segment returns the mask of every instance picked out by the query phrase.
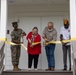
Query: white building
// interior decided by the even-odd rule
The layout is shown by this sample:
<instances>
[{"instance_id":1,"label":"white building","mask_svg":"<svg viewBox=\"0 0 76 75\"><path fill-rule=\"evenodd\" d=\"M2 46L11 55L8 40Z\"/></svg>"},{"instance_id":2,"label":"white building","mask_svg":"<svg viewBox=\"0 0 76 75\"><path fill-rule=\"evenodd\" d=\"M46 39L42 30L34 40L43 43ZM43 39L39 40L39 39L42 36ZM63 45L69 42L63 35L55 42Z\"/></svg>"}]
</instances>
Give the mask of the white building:
<instances>
[{"instance_id":1,"label":"white building","mask_svg":"<svg viewBox=\"0 0 76 75\"><path fill-rule=\"evenodd\" d=\"M76 0L1 0L1 7L0 24L1 22L0 27L0 37L2 38L6 38L10 41L11 41L10 34L13 29L12 24L13 21L19 21L19 27L21 28L27 33L32 30L33 27L36 26L38 27L40 35L42 35L42 32L45 26L47 26L47 23L50 21L54 22L54 26L57 30L58 34L57 38L59 41L59 37L60 29L63 24L63 19L69 19L71 27L71 37L74 38L76 37L76 28L75 30L76 26ZM55 59L56 69L62 69L63 67L63 62L62 51L61 44L57 44L56 46L55 53ZM5 53L5 70L12 69L11 57L10 46L11 45L6 44ZM29 68L27 66L28 63L27 62L27 52L22 46L21 54L20 63L19 65L21 69L25 69ZM43 69L47 68L47 61L44 48L42 45L42 53L39 58L39 62L38 67L39 69ZM27 46L27 43L26 38L25 36L24 41L25 46ZM7 35L7 31L8 29L10 33L8 34ZM42 41L43 43L43 40ZM73 63L72 64L73 66Z\"/></svg>"}]
</instances>

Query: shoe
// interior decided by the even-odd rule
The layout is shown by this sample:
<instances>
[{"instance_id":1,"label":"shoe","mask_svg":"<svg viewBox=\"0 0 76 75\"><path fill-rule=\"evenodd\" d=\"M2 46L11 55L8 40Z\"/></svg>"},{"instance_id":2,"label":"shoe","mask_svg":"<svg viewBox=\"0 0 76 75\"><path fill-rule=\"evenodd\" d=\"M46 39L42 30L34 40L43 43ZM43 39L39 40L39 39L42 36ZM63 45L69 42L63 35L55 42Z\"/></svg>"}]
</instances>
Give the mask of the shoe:
<instances>
[{"instance_id":1,"label":"shoe","mask_svg":"<svg viewBox=\"0 0 76 75\"><path fill-rule=\"evenodd\" d=\"M51 71L54 71L55 69L56 68L51 68Z\"/></svg>"},{"instance_id":2,"label":"shoe","mask_svg":"<svg viewBox=\"0 0 76 75\"><path fill-rule=\"evenodd\" d=\"M39 69L34 69L36 71Z\"/></svg>"},{"instance_id":3,"label":"shoe","mask_svg":"<svg viewBox=\"0 0 76 75\"><path fill-rule=\"evenodd\" d=\"M13 71L21 71L21 69L19 68L13 68Z\"/></svg>"},{"instance_id":4,"label":"shoe","mask_svg":"<svg viewBox=\"0 0 76 75\"><path fill-rule=\"evenodd\" d=\"M44 69L47 71L51 71L51 68L47 68L49 69Z\"/></svg>"},{"instance_id":5,"label":"shoe","mask_svg":"<svg viewBox=\"0 0 76 75\"><path fill-rule=\"evenodd\" d=\"M13 67L13 71L20 71L21 70L18 66L14 65Z\"/></svg>"},{"instance_id":6,"label":"shoe","mask_svg":"<svg viewBox=\"0 0 76 75\"><path fill-rule=\"evenodd\" d=\"M28 68L29 71L33 69L29 68Z\"/></svg>"},{"instance_id":7,"label":"shoe","mask_svg":"<svg viewBox=\"0 0 76 75\"><path fill-rule=\"evenodd\" d=\"M64 68L63 71L66 71L67 69L68 68Z\"/></svg>"}]
</instances>

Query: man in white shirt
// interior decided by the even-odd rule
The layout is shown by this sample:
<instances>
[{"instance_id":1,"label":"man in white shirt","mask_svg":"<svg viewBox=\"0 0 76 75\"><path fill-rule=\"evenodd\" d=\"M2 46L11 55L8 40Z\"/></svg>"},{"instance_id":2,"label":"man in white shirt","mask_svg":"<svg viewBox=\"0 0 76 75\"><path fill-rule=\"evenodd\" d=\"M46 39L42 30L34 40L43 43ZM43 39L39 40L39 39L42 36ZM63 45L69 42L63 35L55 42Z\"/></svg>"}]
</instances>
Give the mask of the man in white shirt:
<instances>
[{"instance_id":1,"label":"man in white shirt","mask_svg":"<svg viewBox=\"0 0 76 75\"><path fill-rule=\"evenodd\" d=\"M64 68L63 70L67 70L67 52L69 56L69 70L71 70L71 43L69 42L65 43L62 43L63 54L63 58ZM68 19L64 20L64 26L61 27L60 35L60 39L61 41L64 40L69 40L71 36L70 33L70 26L68 20L66 20Z\"/></svg>"}]
</instances>

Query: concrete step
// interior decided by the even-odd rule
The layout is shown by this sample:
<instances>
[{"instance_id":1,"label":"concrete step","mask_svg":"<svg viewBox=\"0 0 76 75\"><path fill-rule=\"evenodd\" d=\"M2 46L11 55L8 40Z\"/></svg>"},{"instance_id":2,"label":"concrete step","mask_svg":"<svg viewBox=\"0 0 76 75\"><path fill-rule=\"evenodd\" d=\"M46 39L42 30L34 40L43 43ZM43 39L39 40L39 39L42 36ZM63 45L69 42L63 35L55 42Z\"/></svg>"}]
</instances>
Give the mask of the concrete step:
<instances>
[{"instance_id":1,"label":"concrete step","mask_svg":"<svg viewBox=\"0 0 76 75\"><path fill-rule=\"evenodd\" d=\"M40 70L34 71L36 70L30 70L32 71L26 70L16 71L6 70L8 71L4 71L2 75L73 75L73 72L71 71L64 71L60 70L50 71Z\"/></svg>"}]
</instances>

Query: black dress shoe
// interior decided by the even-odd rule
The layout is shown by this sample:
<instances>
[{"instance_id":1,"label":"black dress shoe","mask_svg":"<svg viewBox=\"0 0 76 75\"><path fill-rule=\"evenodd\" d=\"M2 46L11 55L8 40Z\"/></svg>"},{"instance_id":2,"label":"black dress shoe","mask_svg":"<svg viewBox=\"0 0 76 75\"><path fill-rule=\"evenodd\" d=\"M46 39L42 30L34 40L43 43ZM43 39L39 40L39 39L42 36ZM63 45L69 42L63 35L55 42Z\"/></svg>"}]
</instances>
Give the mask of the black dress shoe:
<instances>
[{"instance_id":1,"label":"black dress shoe","mask_svg":"<svg viewBox=\"0 0 76 75\"><path fill-rule=\"evenodd\" d=\"M63 71L66 71L67 69L68 68L64 68Z\"/></svg>"}]
</instances>

